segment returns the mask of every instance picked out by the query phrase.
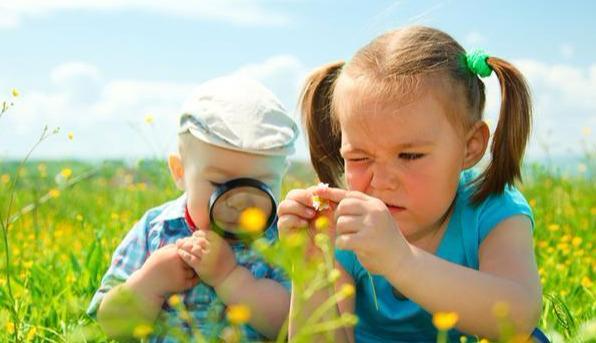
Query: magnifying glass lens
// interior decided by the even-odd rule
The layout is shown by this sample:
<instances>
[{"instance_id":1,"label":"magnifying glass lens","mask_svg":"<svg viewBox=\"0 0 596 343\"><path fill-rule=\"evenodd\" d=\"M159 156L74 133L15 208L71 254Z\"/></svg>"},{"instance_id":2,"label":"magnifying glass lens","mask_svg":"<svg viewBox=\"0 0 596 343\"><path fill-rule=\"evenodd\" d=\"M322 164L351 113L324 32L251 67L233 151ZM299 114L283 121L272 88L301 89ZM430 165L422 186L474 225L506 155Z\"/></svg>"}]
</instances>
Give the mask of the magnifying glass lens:
<instances>
[{"instance_id":1,"label":"magnifying glass lens","mask_svg":"<svg viewBox=\"0 0 596 343\"><path fill-rule=\"evenodd\" d=\"M222 193L215 200L210 210L213 222L218 229L233 235L236 234L248 234L252 235L260 233L267 228L271 221L271 216L275 216L275 204L270 194L263 190L252 186L238 186L229 189Z\"/></svg>"}]
</instances>

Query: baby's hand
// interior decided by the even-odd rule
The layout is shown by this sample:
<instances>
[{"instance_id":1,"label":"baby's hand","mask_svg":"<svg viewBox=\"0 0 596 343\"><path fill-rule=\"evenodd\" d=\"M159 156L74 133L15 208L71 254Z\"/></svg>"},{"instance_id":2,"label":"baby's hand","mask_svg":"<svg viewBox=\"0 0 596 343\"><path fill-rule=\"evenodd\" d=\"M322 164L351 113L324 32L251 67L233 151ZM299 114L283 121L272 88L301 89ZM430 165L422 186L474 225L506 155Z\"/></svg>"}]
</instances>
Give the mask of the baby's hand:
<instances>
[{"instance_id":1,"label":"baby's hand","mask_svg":"<svg viewBox=\"0 0 596 343\"><path fill-rule=\"evenodd\" d=\"M237 265L235 256L229 244L215 232L199 230L193 233L193 235L177 241L178 254L189 266L193 268L202 281L215 288L232 272Z\"/></svg>"},{"instance_id":2,"label":"baby's hand","mask_svg":"<svg viewBox=\"0 0 596 343\"><path fill-rule=\"evenodd\" d=\"M178 256L176 247L173 243L160 248L153 252L134 276L133 280L137 281L141 291L151 296L164 297L171 293L175 293L184 291L193 287L199 282L199 279L193 270Z\"/></svg>"}]
</instances>

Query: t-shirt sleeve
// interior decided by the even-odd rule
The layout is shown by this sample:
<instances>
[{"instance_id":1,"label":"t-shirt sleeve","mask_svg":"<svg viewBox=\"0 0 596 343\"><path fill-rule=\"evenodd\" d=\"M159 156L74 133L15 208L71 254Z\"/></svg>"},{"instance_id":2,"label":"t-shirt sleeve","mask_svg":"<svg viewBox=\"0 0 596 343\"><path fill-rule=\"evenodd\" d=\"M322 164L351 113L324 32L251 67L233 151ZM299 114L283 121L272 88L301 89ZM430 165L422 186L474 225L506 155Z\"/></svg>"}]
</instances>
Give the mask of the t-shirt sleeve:
<instances>
[{"instance_id":1,"label":"t-shirt sleeve","mask_svg":"<svg viewBox=\"0 0 596 343\"><path fill-rule=\"evenodd\" d=\"M104 297L114 287L125 282L132 274L142 266L149 254L147 242L147 228L148 222L147 215L146 215L134 225L114 252L109 268L103 277L99 288L94 295L86 311L89 316L95 318L100 304Z\"/></svg>"},{"instance_id":2,"label":"t-shirt sleeve","mask_svg":"<svg viewBox=\"0 0 596 343\"><path fill-rule=\"evenodd\" d=\"M510 217L518 215L525 215L530 219L532 231L534 228L534 220L531 208L525 198L516 187L507 186L502 194L498 195L490 195L482 205L478 217L478 236L480 244L499 223Z\"/></svg>"}]
</instances>

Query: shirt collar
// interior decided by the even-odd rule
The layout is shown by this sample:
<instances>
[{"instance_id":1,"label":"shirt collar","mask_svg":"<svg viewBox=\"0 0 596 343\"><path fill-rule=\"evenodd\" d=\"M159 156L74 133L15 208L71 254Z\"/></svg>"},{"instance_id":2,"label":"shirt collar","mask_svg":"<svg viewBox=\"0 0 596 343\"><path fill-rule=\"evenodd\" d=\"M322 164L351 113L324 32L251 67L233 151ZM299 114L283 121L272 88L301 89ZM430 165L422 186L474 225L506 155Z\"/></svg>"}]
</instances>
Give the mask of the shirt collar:
<instances>
[{"instance_id":1,"label":"shirt collar","mask_svg":"<svg viewBox=\"0 0 596 343\"><path fill-rule=\"evenodd\" d=\"M182 219L185 217L185 211L187 200L187 194L185 193L176 199L164 205L162 212L152 220L151 219L150 225L158 222L163 222Z\"/></svg>"}]
</instances>

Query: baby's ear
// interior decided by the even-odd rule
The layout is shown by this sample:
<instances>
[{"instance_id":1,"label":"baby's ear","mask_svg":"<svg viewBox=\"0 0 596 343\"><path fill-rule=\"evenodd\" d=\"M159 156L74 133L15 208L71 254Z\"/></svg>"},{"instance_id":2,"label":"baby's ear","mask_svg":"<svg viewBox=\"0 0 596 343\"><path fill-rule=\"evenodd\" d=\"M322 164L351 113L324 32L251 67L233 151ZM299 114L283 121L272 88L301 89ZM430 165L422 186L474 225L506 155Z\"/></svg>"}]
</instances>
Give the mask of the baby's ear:
<instances>
[{"instance_id":1,"label":"baby's ear","mask_svg":"<svg viewBox=\"0 0 596 343\"><path fill-rule=\"evenodd\" d=\"M168 164L171 175L178 189L185 191L184 176L184 166L180 156L176 154L171 154L168 158Z\"/></svg>"}]
</instances>

